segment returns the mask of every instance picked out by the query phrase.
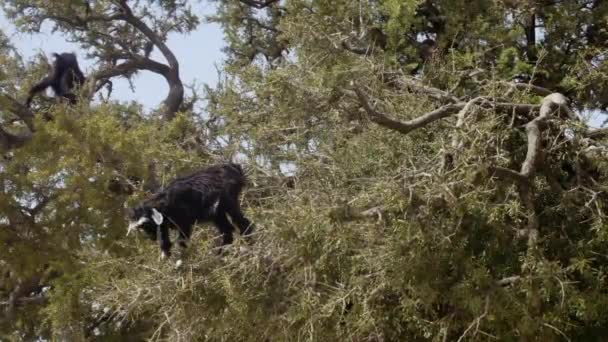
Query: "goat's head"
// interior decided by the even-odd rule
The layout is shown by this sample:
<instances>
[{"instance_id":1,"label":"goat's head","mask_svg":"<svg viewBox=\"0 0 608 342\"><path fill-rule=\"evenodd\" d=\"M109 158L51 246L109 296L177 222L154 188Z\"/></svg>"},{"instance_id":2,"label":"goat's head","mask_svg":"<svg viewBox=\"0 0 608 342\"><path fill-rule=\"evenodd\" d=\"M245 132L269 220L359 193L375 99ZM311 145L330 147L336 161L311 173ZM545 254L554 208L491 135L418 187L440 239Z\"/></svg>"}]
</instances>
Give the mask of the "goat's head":
<instances>
[{"instance_id":1,"label":"goat's head","mask_svg":"<svg viewBox=\"0 0 608 342\"><path fill-rule=\"evenodd\" d=\"M140 229L144 231L151 240L157 240L157 233L159 228L162 224L164 220L163 214L153 207L143 205L135 208L131 210L130 217L130 222L128 227L127 234L128 235L133 231Z\"/></svg>"}]
</instances>

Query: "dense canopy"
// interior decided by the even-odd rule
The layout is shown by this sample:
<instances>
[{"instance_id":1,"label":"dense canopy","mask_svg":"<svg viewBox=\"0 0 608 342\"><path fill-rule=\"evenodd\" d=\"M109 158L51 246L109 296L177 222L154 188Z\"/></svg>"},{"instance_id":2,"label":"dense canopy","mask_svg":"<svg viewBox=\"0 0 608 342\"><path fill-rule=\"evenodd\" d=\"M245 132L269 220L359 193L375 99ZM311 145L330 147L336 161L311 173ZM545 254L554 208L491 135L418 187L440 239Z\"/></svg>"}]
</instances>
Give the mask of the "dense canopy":
<instances>
[{"instance_id":1,"label":"dense canopy","mask_svg":"<svg viewBox=\"0 0 608 342\"><path fill-rule=\"evenodd\" d=\"M608 334L608 139L603 117L608 105L608 2L599 0L213 0L214 14L204 18L198 2L170 0L0 0L0 5L19 31L34 34L46 26L80 47L79 55L95 63L74 105L48 97L37 97L29 109L24 103L29 88L46 74L50 62L43 57L25 60L4 31L0 36L0 340L51 340L284 341L288 340L341 341L525 341L600 340ZM205 224L197 227L182 265L158 260L158 246L142 236L126 236L126 210L178 177L207 165L228 161L240 161L249 179L241 205L257 227L252 246L239 239L219 255L217 231ZM207 21L221 24L226 44L219 85L199 90L181 82L186 71L170 48L169 37L192 32ZM139 102L123 103L112 91L112 81L142 73L162 75L168 86L157 109L147 112Z\"/></svg>"}]
</instances>

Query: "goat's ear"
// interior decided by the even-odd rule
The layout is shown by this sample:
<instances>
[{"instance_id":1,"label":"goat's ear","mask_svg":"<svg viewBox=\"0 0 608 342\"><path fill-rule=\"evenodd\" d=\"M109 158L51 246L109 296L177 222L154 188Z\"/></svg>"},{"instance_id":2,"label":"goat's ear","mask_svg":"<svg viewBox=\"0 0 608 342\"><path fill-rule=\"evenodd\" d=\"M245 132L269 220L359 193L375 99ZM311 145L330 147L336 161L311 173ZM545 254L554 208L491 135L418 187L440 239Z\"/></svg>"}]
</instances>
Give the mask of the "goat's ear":
<instances>
[{"instance_id":1,"label":"goat's ear","mask_svg":"<svg viewBox=\"0 0 608 342\"><path fill-rule=\"evenodd\" d=\"M152 218L155 223L160 226L163 222L163 218L164 219L162 214L154 208L152 208Z\"/></svg>"}]
</instances>

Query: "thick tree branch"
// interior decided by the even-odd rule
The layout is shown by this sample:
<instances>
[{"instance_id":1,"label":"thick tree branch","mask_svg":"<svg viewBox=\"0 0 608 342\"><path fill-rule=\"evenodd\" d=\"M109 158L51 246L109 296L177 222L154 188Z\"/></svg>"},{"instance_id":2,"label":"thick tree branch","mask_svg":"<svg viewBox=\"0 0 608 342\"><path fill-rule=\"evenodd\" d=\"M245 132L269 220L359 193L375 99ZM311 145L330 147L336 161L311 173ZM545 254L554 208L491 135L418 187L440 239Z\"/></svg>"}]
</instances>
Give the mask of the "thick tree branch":
<instances>
[{"instance_id":1,"label":"thick tree branch","mask_svg":"<svg viewBox=\"0 0 608 342\"><path fill-rule=\"evenodd\" d=\"M49 19L66 25L80 31L91 31L89 23L94 22L110 22L119 20L124 21L135 28L155 46L159 49L167 61L168 66L161 67L161 63L151 61L134 54L129 54L123 57L127 62L111 70L105 70L96 75L95 80L101 80L103 84L111 77L122 75L138 70L148 70L156 72L164 76L169 85L169 92L163 103L164 107L164 115L167 120L171 120L179 109L183 101L184 93L183 85L179 76L179 65L178 60L162 39L160 35L156 33L143 21L135 15L126 0L118 0L117 3L121 9L116 13L111 15L95 14L89 13L83 17L76 14L69 16L53 14L41 15L37 17L41 23ZM131 48L125 44L121 44L111 37L107 37L115 44L117 44L127 51ZM89 99L100 88L96 83L89 92ZM96 32L100 35L107 36L107 32Z\"/></svg>"},{"instance_id":2,"label":"thick tree branch","mask_svg":"<svg viewBox=\"0 0 608 342\"><path fill-rule=\"evenodd\" d=\"M505 85L511 88L516 89L522 91L528 91L534 94L541 96L547 96L553 93L551 90L541 87L537 86L527 83L522 83L502 81L498 83L500 83Z\"/></svg>"},{"instance_id":3,"label":"thick tree branch","mask_svg":"<svg viewBox=\"0 0 608 342\"><path fill-rule=\"evenodd\" d=\"M525 208L528 213L528 224L527 231L529 248L535 246L537 242L539 233L539 219L534 206L533 180L535 176L537 167L543 158L542 143L542 132L546 125L546 121L556 112L561 112L567 105L568 101L562 94L554 93L545 97L542 102L539 116L526 124L527 142L527 150L526 157L519 172L512 170L499 167L491 167L490 170L497 176L513 180L518 184L520 199Z\"/></svg>"},{"instance_id":4,"label":"thick tree branch","mask_svg":"<svg viewBox=\"0 0 608 342\"><path fill-rule=\"evenodd\" d=\"M496 284L499 286L507 286L512 285L522 280L523 279L519 276L510 276L496 281Z\"/></svg>"},{"instance_id":5,"label":"thick tree branch","mask_svg":"<svg viewBox=\"0 0 608 342\"><path fill-rule=\"evenodd\" d=\"M466 105L463 103L446 105L412 120L405 122L394 120L390 118L385 114L377 111L372 107L367 98L367 95L358 86L354 86L354 90L361 104L368 114L370 118L370 120L382 126L399 132L403 134L407 134L411 131L424 126L430 123L451 115L457 112Z\"/></svg>"},{"instance_id":6,"label":"thick tree branch","mask_svg":"<svg viewBox=\"0 0 608 342\"><path fill-rule=\"evenodd\" d=\"M491 166L489 169L490 173L500 178L505 179L509 179L517 183L523 183L527 182L527 178L517 171L506 168L500 167Z\"/></svg>"},{"instance_id":7,"label":"thick tree branch","mask_svg":"<svg viewBox=\"0 0 608 342\"><path fill-rule=\"evenodd\" d=\"M462 102L461 100L446 91L433 87L422 84L420 81L406 77L402 74L398 72L385 72L383 76L386 82L400 89L407 89L414 93L419 93L428 95L428 96L441 102L456 103Z\"/></svg>"},{"instance_id":8,"label":"thick tree branch","mask_svg":"<svg viewBox=\"0 0 608 342\"><path fill-rule=\"evenodd\" d=\"M585 135L585 136L593 139L602 138L608 136L608 127L604 128L590 129Z\"/></svg>"},{"instance_id":9,"label":"thick tree branch","mask_svg":"<svg viewBox=\"0 0 608 342\"><path fill-rule=\"evenodd\" d=\"M535 172L538 161L541 154L541 133L544 128L546 122L555 111L567 106L567 99L562 95L558 93L554 93L544 98L541 105L540 111L540 115L526 125L526 130L528 138L528 148L526 158L521 168L521 174L528 178L533 177Z\"/></svg>"},{"instance_id":10,"label":"thick tree branch","mask_svg":"<svg viewBox=\"0 0 608 342\"><path fill-rule=\"evenodd\" d=\"M106 80L113 77L127 75L139 70L148 70L159 74L166 78L170 78L171 71L169 67L164 64L155 61L151 59L138 56L134 56L129 60L116 66L106 69L100 70L91 77L96 80Z\"/></svg>"},{"instance_id":11,"label":"thick tree branch","mask_svg":"<svg viewBox=\"0 0 608 342\"><path fill-rule=\"evenodd\" d=\"M126 0L120 0L119 2L124 15L124 20L136 28L159 49L169 64L169 71L163 75L169 84L169 93L164 101L165 110L164 115L166 120L170 120L174 118L176 113L182 104L184 96L184 88L179 75L179 65L178 60L161 38L146 24L134 15Z\"/></svg>"},{"instance_id":12,"label":"thick tree branch","mask_svg":"<svg viewBox=\"0 0 608 342\"><path fill-rule=\"evenodd\" d=\"M125 18L123 14L115 14L110 16L94 15L89 15L83 18L75 15L68 17L57 15L44 15L38 16L39 20L41 23L49 19L53 21L60 22L64 23L76 29L85 30L89 30L88 23L93 22L110 22L116 20L124 20Z\"/></svg>"}]
</instances>

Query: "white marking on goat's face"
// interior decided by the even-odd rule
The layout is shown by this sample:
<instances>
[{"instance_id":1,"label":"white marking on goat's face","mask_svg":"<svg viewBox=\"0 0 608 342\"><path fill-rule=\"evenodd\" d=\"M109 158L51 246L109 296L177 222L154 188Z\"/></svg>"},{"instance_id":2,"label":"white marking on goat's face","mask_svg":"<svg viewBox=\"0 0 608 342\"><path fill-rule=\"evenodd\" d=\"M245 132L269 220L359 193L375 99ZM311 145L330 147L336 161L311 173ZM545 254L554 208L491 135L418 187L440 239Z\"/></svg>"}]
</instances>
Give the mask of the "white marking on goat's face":
<instances>
[{"instance_id":1,"label":"white marking on goat's face","mask_svg":"<svg viewBox=\"0 0 608 342\"><path fill-rule=\"evenodd\" d=\"M159 226L163 223L164 218L162 214L154 208L152 210L152 218L155 223Z\"/></svg>"},{"instance_id":2,"label":"white marking on goat's face","mask_svg":"<svg viewBox=\"0 0 608 342\"><path fill-rule=\"evenodd\" d=\"M135 230L142 225L148 222L150 219L146 217L141 217L138 221L134 222L131 222L128 227L127 234L126 233L127 237L131 232Z\"/></svg>"}]
</instances>

